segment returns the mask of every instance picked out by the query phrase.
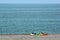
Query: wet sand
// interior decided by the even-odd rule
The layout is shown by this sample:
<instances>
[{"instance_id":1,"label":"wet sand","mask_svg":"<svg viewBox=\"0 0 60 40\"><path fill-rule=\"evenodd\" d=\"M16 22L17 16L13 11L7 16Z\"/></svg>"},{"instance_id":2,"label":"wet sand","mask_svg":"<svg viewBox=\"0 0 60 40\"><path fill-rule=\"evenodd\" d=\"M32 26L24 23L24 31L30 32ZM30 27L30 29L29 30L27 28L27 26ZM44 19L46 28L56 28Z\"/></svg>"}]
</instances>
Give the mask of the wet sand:
<instances>
[{"instance_id":1,"label":"wet sand","mask_svg":"<svg viewBox=\"0 0 60 40\"><path fill-rule=\"evenodd\" d=\"M53 35L41 36L40 35L38 36L26 35L0 35L0 40L60 40L60 34L53 34Z\"/></svg>"}]
</instances>

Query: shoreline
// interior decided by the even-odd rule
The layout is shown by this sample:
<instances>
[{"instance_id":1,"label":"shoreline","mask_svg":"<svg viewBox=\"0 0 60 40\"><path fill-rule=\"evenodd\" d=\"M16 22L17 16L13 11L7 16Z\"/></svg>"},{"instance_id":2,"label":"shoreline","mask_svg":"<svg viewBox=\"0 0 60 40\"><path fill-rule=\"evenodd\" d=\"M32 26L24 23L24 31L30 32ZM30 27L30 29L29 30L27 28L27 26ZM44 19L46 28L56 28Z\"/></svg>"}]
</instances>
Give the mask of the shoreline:
<instances>
[{"instance_id":1,"label":"shoreline","mask_svg":"<svg viewBox=\"0 0 60 40\"><path fill-rule=\"evenodd\" d=\"M29 34L0 34L1 35L31 35ZM50 35L60 35L60 34L47 34Z\"/></svg>"}]
</instances>

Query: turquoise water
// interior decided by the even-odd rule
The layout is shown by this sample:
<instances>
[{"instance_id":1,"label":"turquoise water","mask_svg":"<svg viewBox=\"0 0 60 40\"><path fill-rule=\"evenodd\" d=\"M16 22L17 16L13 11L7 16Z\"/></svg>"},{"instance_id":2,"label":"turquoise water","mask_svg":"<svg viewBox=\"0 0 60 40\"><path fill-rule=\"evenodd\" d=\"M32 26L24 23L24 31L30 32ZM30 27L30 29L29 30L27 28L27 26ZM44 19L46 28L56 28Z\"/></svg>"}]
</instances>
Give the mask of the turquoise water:
<instances>
[{"instance_id":1,"label":"turquoise water","mask_svg":"<svg viewBox=\"0 0 60 40\"><path fill-rule=\"evenodd\" d=\"M28 34L32 32L40 33L41 32L45 32L51 34L60 34L60 4L0 4L0 34Z\"/></svg>"}]
</instances>

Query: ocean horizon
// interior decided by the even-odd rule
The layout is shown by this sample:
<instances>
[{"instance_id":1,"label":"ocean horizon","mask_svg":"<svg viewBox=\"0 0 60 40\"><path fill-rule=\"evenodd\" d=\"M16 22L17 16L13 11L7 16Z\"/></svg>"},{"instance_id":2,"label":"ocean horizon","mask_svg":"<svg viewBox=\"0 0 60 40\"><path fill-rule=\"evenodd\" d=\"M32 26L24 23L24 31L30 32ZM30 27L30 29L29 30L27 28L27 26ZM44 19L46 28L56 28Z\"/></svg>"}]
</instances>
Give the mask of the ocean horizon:
<instances>
[{"instance_id":1,"label":"ocean horizon","mask_svg":"<svg viewBox=\"0 0 60 40\"><path fill-rule=\"evenodd\" d=\"M60 34L60 4L0 4L0 34L30 34L32 32L40 33L41 32L45 32L49 34Z\"/></svg>"}]
</instances>

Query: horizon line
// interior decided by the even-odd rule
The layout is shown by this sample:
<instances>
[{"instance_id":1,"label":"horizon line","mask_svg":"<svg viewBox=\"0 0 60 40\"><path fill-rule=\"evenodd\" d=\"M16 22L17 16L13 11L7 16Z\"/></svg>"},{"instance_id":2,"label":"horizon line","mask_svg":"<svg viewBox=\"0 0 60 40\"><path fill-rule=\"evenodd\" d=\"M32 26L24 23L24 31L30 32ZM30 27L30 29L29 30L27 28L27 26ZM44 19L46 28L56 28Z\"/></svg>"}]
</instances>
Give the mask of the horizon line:
<instances>
[{"instance_id":1,"label":"horizon line","mask_svg":"<svg viewBox=\"0 0 60 40\"><path fill-rule=\"evenodd\" d=\"M60 4L60 3L0 3L1 4Z\"/></svg>"}]
</instances>

